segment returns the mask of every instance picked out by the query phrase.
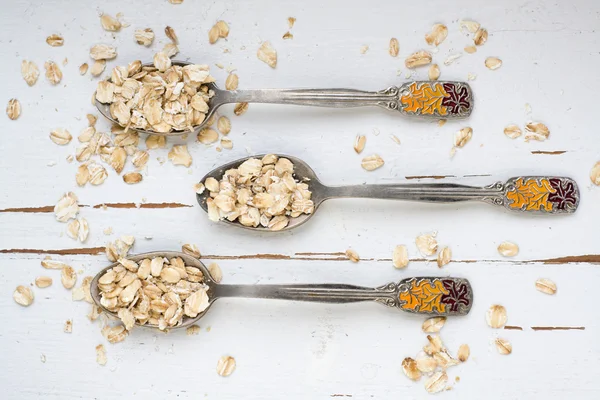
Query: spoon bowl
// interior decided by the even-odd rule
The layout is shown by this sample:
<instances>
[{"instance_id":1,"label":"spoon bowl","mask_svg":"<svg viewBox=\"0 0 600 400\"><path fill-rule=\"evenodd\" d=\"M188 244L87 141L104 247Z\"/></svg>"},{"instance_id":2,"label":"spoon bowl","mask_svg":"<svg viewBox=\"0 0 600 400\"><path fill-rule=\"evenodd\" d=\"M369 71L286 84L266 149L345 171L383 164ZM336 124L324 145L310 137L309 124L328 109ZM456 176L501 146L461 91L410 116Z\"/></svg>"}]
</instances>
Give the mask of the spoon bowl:
<instances>
[{"instance_id":1,"label":"spoon bowl","mask_svg":"<svg viewBox=\"0 0 600 400\"><path fill-rule=\"evenodd\" d=\"M208 287L207 293L209 301L209 306L203 311L198 314L194 319L186 316L183 317L183 323L170 329L175 329L186 328L192 325L206 314L216 299L214 294L217 283L216 283L205 265L197 259L185 253L173 251L159 251L157 252L152 252L126 257L129 260L137 262L147 258L151 259L157 257L164 257L170 259L176 257L182 258L186 266L196 267L202 271L204 278L204 282ZM98 280L111 268L121 265L118 261L101 270L95 275L90 285L91 296L95 304L100 307L105 313L119 320L118 314L109 310L101 304L101 294L98 285ZM154 328L158 329L158 327L149 325L141 325L136 320L136 325L149 328Z\"/></svg>"},{"instance_id":2,"label":"spoon bowl","mask_svg":"<svg viewBox=\"0 0 600 400\"><path fill-rule=\"evenodd\" d=\"M327 199L326 187L320 182L314 170L305 162L296 157L282 154L276 154L278 158L287 158L294 164L294 176L298 181L307 183L312 194L311 198L314 204L313 212L309 214L302 214L297 217L289 219L289 224L280 231L292 229L301 225L308 221L314 214L323 201ZM207 178L211 177L219 181L227 170L239 167L242 163L251 158L261 159L267 154L261 154L253 156L247 157L235 160L225 164L207 173L200 181L205 182ZM273 232L269 228L261 226L253 227L244 225L236 221L230 221L224 218L222 222L239 227L257 231ZM204 190L201 194L196 195L198 203L204 211L208 213L207 199L211 196L208 190Z\"/></svg>"},{"instance_id":3,"label":"spoon bowl","mask_svg":"<svg viewBox=\"0 0 600 400\"><path fill-rule=\"evenodd\" d=\"M345 108L368 106L375 106L399 113L411 117L419 117L430 120L467 118L471 113L474 107L474 97L470 87L466 82L448 81L414 81L404 83L400 86L391 86L383 90L375 92L347 89L266 89L244 90L222 90L214 83L203 83L215 94L208 103L208 110L202 123L193 127L189 130L174 130L170 132L158 132L131 127L128 128L137 132L152 135L169 136L190 133L197 134L205 127L218 108L225 104L236 103L258 103L287 104L322 107ZM103 116L115 124L120 125L116 119L112 117L109 104L104 104L95 99L95 106ZM172 60L172 65L185 67L194 63ZM153 63L144 63L143 67L155 66Z\"/></svg>"},{"instance_id":4,"label":"spoon bowl","mask_svg":"<svg viewBox=\"0 0 600 400\"><path fill-rule=\"evenodd\" d=\"M580 192L575 181L571 178L551 176L523 176L511 178L504 182L500 181L483 187L469 186L451 183L402 184L367 184L344 186L326 186L318 178L314 170L305 162L296 157L282 154L273 154L279 158L288 158L294 166L294 179L307 183L314 206L313 212L290 218L287 226L277 232L293 229L307 222L316 212L323 201L334 198L363 198L405 200L438 203L447 203L471 201L478 201L502 207L510 211L526 214L544 214L548 215L571 214L577 210L580 200ZM215 168L204 176L200 182L204 183L209 176L220 181L227 170L238 167L250 158L262 159L266 154L260 154L239 159ZM273 232L269 228L260 225L256 227L246 226L236 221L221 219L220 222L251 230ZM207 200L210 196L210 192L206 190L196 196L201 208L208 213Z\"/></svg>"},{"instance_id":5,"label":"spoon bowl","mask_svg":"<svg viewBox=\"0 0 600 400\"><path fill-rule=\"evenodd\" d=\"M171 258L176 257L182 258L185 264L200 269L204 276L204 282L208 287L207 293L209 301L208 307L193 318L184 316L181 324L168 329L179 329L191 326L206 314L214 302L220 298L228 297L243 298L272 299L340 304L369 301L378 303L410 313L421 314L429 316L460 316L468 314L473 304L473 292L469 281L463 278L443 277L422 277L408 278L373 288L346 284L274 284L230 285L217 283L211 276L208 270L201 261L184 253L171 251L159 251L131 256L126 259L136 262L157 257ZM121 264L117 262L101 270L92 280L90 289L93 302L110 316L118 319L117 313L108 310L101 303L102 294L100 293L99 280L108 270ZM136 325L150 328L159 329L154 325L140 325L136 320ZM428 297L422 294L428 292Z\"/></svg>"}]
</instances>

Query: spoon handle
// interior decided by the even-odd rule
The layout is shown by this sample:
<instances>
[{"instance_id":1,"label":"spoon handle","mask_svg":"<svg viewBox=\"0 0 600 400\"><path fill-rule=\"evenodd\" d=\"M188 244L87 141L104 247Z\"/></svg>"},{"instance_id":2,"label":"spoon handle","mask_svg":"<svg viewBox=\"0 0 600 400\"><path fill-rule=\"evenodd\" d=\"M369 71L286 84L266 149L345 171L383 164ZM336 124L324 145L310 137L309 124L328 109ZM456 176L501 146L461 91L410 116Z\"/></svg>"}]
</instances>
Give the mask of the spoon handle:
<instances>
[{"instance_id":1,"label":"spoon handle","mask_svg":"<svg viewBox=\"0 0 600 400\"><path fill-rule=\"evenodd\" d=\"M366 198L389 199L441 203L448 203L466 201L481 201L504 207L512 211L544 213L574 213L579 205L579 190L575 181L565 177L533 176L513 177L506 182L497 182L487 186L479 187L448 183L414 184L398 184L360 185L326 188L326 198Z\"/></svg>"},{"instance_id":2,"label":"spoon handle","mask_svg":"<svg viewBox=\"0 0 600 400\"><path fill-rule=\"evenodd\" d=\"M218 91L213 99L217 104L236 103L244 102L287 104L324 107L345 108L367 106L378 106L389 110L398 111L404 114L438 119L443 118L465 118L471 113L473 106L473 97L472 92L468 84L459 82L415 81L406 83L399 87L393 86L377 92L373 92L349 89L270 89L252 90Z\"/></svg>"},{"instance_id":3,"label":"spoon handle","mask_svg":"<svg viewBox=\"0 0 600 400\"><path fill-rule=\"evenodd\" d=\"M391 294L382 292L374 288L342 284L302 284L262 285L258 285L218 285L215 289L215 297L261 298L262 299L281 299L299 301L321 302L328 303L347 303L385 299Z\"/></svg>"},{"instance_id":4,"label":"spoon handle","mask_svg":"<svg viewBox=\"0 0 600 400\"><path fill-rule=\"evenodd\" d=\"M254 285L215 285L213 294L214 298L228 297L249 298L276 299L328 303L348 303L368 301L374 301L390 307L395 307L407 312L431 315L466 315L472 306L473 298L472 288L466 279L445 277L417 277L405 279L399 282L391 282L385 285L373 288L343 284L308 284Z\"/></svg>"}]
</instances>

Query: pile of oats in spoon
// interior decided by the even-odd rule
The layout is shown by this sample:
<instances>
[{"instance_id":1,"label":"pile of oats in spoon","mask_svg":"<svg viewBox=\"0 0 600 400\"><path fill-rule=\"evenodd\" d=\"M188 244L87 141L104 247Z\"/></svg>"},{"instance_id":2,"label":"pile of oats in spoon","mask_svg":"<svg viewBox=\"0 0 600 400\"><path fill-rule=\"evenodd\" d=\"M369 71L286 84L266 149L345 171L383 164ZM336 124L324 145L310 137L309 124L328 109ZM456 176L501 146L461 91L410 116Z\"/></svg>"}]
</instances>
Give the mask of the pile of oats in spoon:
<instances>
[{"instance_id":1,"label":"pile of oats in spoon","mask_svg":"<svg viewBox=\"0 0 600 400\"><path fill-rule=\"evenodd\" d=\"M208 287L204 283L204 276L200 269L185 264L182 258L176 257L169 259L162 257L142 259L139 263L125 258L118 259L119 265L109 269L98 279L98 286L101 297L101 305L109 311L116 313L123 323L126 330L130 330L135 324L157 326L162 331L182 324L184 317L194 318L209 306L209 299L207 293Z\"/></svg>"},{"instance_id":2,"label":"pile of oats in spoon","mask_svg":"<svg viewBox=\"0 0 600 400\"><path fill-rule=\"evenodd\" d=\"M154 55L153 65L143 65L139 60L131 62L128 66L118 66L113 69L109 80L99 81L95 96L98 102L110 105L110 114L122 127L148 130L160 133L189 130L203 122L209 109L208 103L214 94L206 84L216 81L210 74L208 65L191 64L183 66L173 65L170 58L163 51Z\"/></svg>"},{"instance_id":3,"label":"pile of oats in spoon","mask_svg":"<svg viewBox=\"0 0 600 400\"><path fill-rule=\"evenodd\" d=\"M260 225L274 231L280 230L286 227L291 219L304 214L311 214L314 210L314 204L311 198L312 194L307 183L301 182L294 178L294 165L289 159L269 154L260 159L256 158L250 158L235 168L227 170L219 181L212 177L207 178L203 184L205 189L211 193L207 201L208 215L213 222L224 218L230 221L237 221L244 226L255 227Z\"/></svg>"}]
</instances>

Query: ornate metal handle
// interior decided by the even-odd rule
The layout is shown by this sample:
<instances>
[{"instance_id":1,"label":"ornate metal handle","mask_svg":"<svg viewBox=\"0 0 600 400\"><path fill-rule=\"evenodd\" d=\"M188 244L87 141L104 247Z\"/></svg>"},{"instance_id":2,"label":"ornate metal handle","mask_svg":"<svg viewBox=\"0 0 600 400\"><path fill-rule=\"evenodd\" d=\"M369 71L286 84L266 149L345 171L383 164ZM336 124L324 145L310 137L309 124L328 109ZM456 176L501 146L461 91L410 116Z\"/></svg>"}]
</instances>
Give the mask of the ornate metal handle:
<instances>
[{"instance_id":1,"label":"ornate metal handle","mask_svg":"<svg viewBox=\"0 0 600 400\"><path fill-rule=\"evenodd\" d=\"M483 187L478 187L455 184L397 184L375 185L361 185L338 187L325 187L325 198L351 197L356 198L369 198L407 200L440 203L467 201L482 201L495 205L503 206L512 211L544 213L574 213L579 205L579 191L576 182L570 178L561 177L527 176L511 178L506 183L499 182Z\"/></svg>"},{"instance_id":2,"label":"ornate metal handle","mask_svg":"<svg viewBox=\"0 0 600 400\"><path fill-rule=\"evenodd\" d=\"M369 198L420 201L439 203L455 202L473 200L484 200L491 197L501 197L503 193L502 183L499 187L496 184L484 187L476 187L457 184L375 184L372 185L366 184L364 185L358 185L338 187L328 187L327 192L327 198Z\"/></svg>"},{"instance_id":3,"label":"ornate metal handle","mask_svg":"<svg viewBox=\"0 0 600 400\"><path fill-rule=\"evenodd\" d=\"M349 303L367 301L375 301L390 307L395 307L407 312L431 315L466 315L472 306L473 296L471 287L467 279L457 278L420 277L404 279L398 283L392 282L376 288L372 288L342 284L305 284L283 285L215 285L213 296L215 300L221 297L231 297L275 299L329 303Z\"/></svg>"},{"instance_id":4,"label":"ornate metal handle","mask_svg":"<svg viewBox=\"0 0 600 400\"><path fill-rule=\"evenodd\" d=\"M436 118L463 118L469 116L473 108L473 94L468 84L460 82L440 81L416 81L403 84L401 87L393 86L377 92L372 92L349 89L271 89L227 91L215 90L215 96L212 101L218 106L223 104L245 102L287 104L326 107L345 108L365 106L377 106L390 110L397 110L406 115Z\"/></svg>"},{"instance_id":5,"label":"ornate metal handle","mask_svg":"<svg viewBox=\"0 0 600 400\"><path fill-rule=\"evenodd\" d=\"M241 90L226 92L221 99L225 103L249 102L260 103L292 104L297 105L343 108L366 106L385 106L389 101L394 101L398 90L396 87L396 93L372 92L348 89L270 89L248 90Z\"/></svg>"},{"instance_id":6,"label":"ornate metal handle","mask_svg":"<svg viewBox=\"0 0 600 400\"><path fill-rule=\"evenodd\" d=\"M247 298L280 299L299 301L321 302L328 303L348 303L384 299L393 297L393 293L386 293L374 288L363 287L359 286L342 284L293 284L291 285L218 285L215 289L215 297L238 297Z\"/></svg>"}]
</instances>

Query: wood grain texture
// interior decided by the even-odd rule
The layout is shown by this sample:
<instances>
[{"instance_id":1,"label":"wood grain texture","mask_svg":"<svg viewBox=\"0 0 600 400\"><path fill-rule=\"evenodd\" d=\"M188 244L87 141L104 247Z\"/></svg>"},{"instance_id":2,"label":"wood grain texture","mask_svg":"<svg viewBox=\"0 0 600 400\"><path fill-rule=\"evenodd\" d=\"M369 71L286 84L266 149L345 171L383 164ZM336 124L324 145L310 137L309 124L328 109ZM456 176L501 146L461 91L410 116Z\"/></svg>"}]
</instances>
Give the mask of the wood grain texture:
<instances>
[{"instance_id":1,"label":"wood grain texture","mask_svg":"<svg viewBox=\"0 0 600 400\"><path fill-rule=\"evenodd\" d=\"M589 183L589 170L599 158L596 115L589 110L600 88L597 78L574 84L600 71L598 17L600 4L586 0L566 2L512 0L490 3L472 0L416 2L281 1L185 1L177 7L164 0L143 3L107 0L94 7L74 0L16 1L7 3L0 14L1 105L16 97L22 103L22 114L16 122L0 115L0 185L0 312L8 323L0 332L0 357L6 367L0 377L3 399L136 398L281 399L356 399L425 398L424 382L410 382L401 374L401 359L415 355L427 340L419 328L425 319L373 304L332 306L271 301L220 300L201 323L202 331L196 337L177 332L166 335L138 328L123 344L110 345L101 337L99 321L92 325L85 317L90 305L72 302L58 275L39 266L46 255L69 263L85 277L107 265L103 246L123 234L137 237L133 252L180 249L183 243L197 243L207 263L218 261L226 283L340 282L362 285L378 285L412 276L424 275L468 277L474 287L475 303L470 316L448 320L441 336L453 352L464 342L472 348L469 362L449 370L450 379L462 378L443 398L530 399L596 399L600 386L595 374L600 365L596 282L600 280L597 231L600 189ZM448 24L449 36L433 56L445 80L465 80L470 72L477 105L469 121L450 121L444 125L407 119L379 109L334 110L252 104L242 117L233 116L233 105L219 111L231 119L233 150L218 152L189 138L169 138L167 148L152 151L141 184L128 186L111 168L103 186L78 188L74 179L78 163L65 161L78 147L77 134L88 125L84 115L95 111L89 100L98 80L77 73L93 43L115 44L119 55L106 69L137 59L147 60L169 40L161 33L167 24L177 31L181 51L177 59L209 63L221 87L228 73L214 66L215 62L237 69L241 89L273 87L344 87L375 91L427 76L426 67L405 78L404 57L427 46L423 36L437 22ZM583 199L575 216L541 217L516 215L484 204L432 205L370 200L338 200L325 203L310 222L296 230L279 234L259 234L211 223L197 205L192 187L207 171L230 160L261 152L288 153L306 160L326 184L445 182L483 185L515 176L551 174L569 176L578 181ZM84 244L70 239L53 214L54 203L67 191L76 192L92 231ZM489 31L488 43L446 67L442 61L472 42L457 26L461 17L480 21ZM418 234L435 231L441 246L451 246L454 261L442 268L419 254L413 240ZM502 132L509 123L522 126L529 120L544 122L552 131L546 143L509 139ZM18 306L10 297L17 284L29 285L40 275L52 275L55 284L45 290L34 287L35 301L29 309ZM483 315L491 304L503 304L508 310L508 325L499 331L488 328ZM187 143L194 162L189 169L166 162L171 145ZM131 26L116 33L102 31L99 19L101 13L122 13ZM273 70L256 58L256 49L268 39L278 51L278 66ZM219 18L230 23L229 38L209 46L206 33ZM390 258L396 244L407 244L411 261L405 270L394 270ZM34 60L42 73L32 88L20 76L21 60ZM229 378L220 378L214 369L221 355L234 355L238 368ZM473 139L450 158L454 132L466 126L473 127ZM43 63L51 59L59 64L64 76L60 84L52 87L44 77ZM75 138L68 146L57 146L47 138L51 128L67 128ZM150 49L134 43L133 30L151 27L157 36ZM377 153L387 162L381 169L368 173L360 168L361 157ZM515 258L503 259L495 249L505 239L518 243L521 251ZM558 294L549 297L535 290L535 280L544 277L557 282ZM499 336L514 344L511 356L499 356L492 341ZM108 365L96 365L94 347L102 342L107 347ZM357 156L351 146L357 133L368 137L364 153ZM64 47L49 47L43 39L54 32L65 37ZM400 57L392 59L386 50L391 36L400 40ZM502 68L488 71L483 64L488 55L502 58ZM351 246L364 260L356 264L345 261L344 251ZM297 17L292 40L283 40L289 16ZM65 319L74 319L72 335L61 332ZM147 383L158 365L162 379ZM97 129L108 132L109 124L99 119Z\"/></svg>"}]
</instances>

